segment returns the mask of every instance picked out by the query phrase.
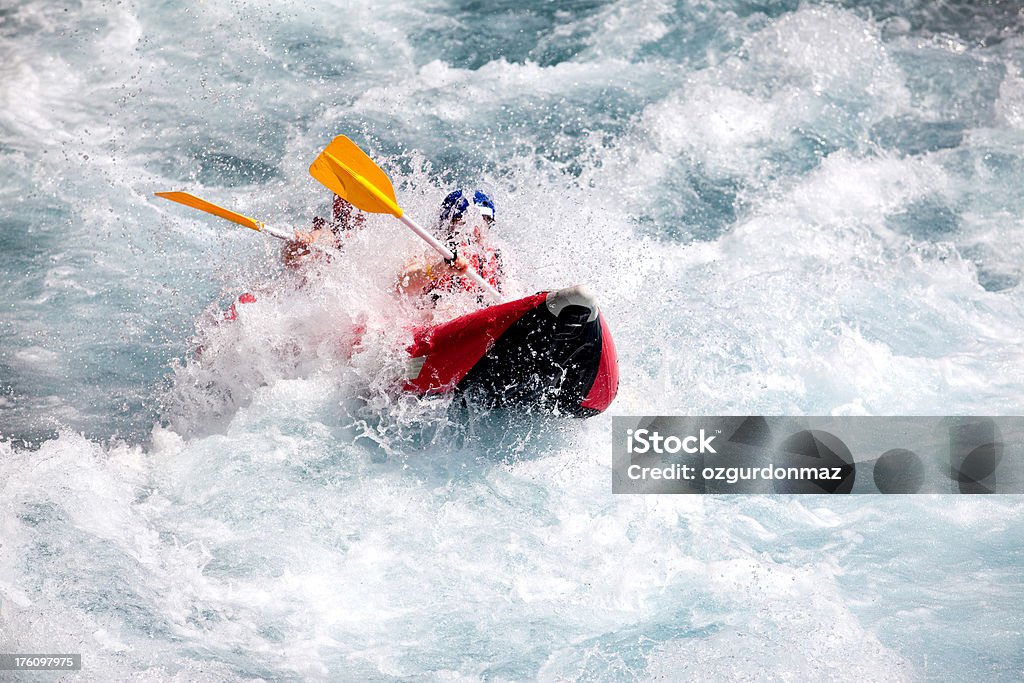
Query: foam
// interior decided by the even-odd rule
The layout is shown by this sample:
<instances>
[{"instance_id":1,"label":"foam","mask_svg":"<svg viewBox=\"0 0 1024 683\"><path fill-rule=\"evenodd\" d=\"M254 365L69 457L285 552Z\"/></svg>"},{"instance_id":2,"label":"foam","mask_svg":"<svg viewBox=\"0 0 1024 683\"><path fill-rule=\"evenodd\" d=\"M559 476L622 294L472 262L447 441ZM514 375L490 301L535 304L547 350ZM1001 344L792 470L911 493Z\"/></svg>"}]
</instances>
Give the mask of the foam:
<instances>
[{"instance_id":1,"label":"foam","mask_svg":"<svg viewBox=\"0 0 1024 683\"><path fill-rule=\"evenodd\" d=\"M577 61L598 61L609 58L617 59L634 57L641 49L664 38L670 30L668 25L674 9L671 4L662 0L648 0L638 3L619 0L602 8L593 15L577 22L571 22L555 31L555 35L579 31L587 32L586 43L588 48L575 57Z\"/></svg>"},{"instance_id":2,"label":"foam","mask_svg":"<svg viewBox=\"0 0 1024 683\"><path fill-rule=\"evenodd\" d=\"M1017 129L1024 128L1024 80L1021 76L1019 69L1014 65L1010 65L1000 87L998 100L995 105L997 113L1004 124Z\"/></svg>"}]
</instances>

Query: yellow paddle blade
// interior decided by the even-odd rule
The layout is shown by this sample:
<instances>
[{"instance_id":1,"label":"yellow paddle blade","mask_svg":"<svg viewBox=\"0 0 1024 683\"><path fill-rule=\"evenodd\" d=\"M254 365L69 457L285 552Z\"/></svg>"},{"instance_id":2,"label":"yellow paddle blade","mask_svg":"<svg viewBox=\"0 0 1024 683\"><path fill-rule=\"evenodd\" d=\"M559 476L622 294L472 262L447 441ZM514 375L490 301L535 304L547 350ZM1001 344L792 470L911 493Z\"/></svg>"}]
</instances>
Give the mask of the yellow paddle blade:
<instances>
[{"instance_id":1,"label":"yellow paddle blade","mask_svg":"<svg viewBox=\"0 0 1024 683\"><path fill-rule=\"evenodd\" d=\"M217 216L257 231L262 231L264 227L263 223L254 219L211 203L186 192L157 192L155 195Z\"/></svg>"},{"instance_id":2,"label":"yellow paddle blade","mask_svg":"<svg viewBox=\"0 0 1024 683\"><path fill-rule=\"evenodd\" d=\"M400 218L404 212L397 204L393 187L389 177L358 146L345 136L337 136L321 153L309 168L310 174L318 181L339 196L361 210L371 213L388 213Z\"/></svg>"}]
</instances>

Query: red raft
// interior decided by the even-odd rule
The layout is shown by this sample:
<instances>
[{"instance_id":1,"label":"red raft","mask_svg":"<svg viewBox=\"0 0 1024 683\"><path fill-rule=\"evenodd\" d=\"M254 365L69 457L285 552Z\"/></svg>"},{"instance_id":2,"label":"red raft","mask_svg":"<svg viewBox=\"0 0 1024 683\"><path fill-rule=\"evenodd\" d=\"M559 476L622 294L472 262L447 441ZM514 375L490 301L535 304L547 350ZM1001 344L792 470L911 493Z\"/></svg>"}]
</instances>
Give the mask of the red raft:
<instances>
[{"instance_id":1,"label":"red raft","mask_svg":"<svg viewBox=\"0 0 1024 683\"><path fill-rule=\"evenodd\" d=\"M411 359L406 389L421 394L450 392L464 393L495 407L515 407L577 417L589 417L605 410L615 397L618 386L618 364L612 336L592 296L582 285L551 292L541 292L525 298L483 309L442 324L418 330L408 350Z\"/></svg>"}]
</instances>

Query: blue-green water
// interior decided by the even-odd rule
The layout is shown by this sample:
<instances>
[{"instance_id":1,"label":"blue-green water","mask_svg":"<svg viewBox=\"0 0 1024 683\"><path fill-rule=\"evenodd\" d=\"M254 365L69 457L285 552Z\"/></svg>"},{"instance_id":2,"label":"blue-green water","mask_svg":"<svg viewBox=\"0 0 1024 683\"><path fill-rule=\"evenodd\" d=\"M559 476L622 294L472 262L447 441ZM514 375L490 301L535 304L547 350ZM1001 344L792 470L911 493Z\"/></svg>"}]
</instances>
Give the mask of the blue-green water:
<instances>
[{"instance_id":1,"label":"blue-green water","mask_svg":"<svg viewBox=\"0 0 1024 683\"><path fill-rule=\"evenodd\" d=\"M334 134L348 134L387 166L406 211L428 224L448 188L478 183L493 194L514 294L586 282L598 294L619 346L623 381L613 414L1019 414L1024 383L1024 20L1012 2L640 2L563 3L271 3L8 2L0 11L0 472L0 651L83 652L86 680L478 679L1017 680L1024 672L1024 507L1017 498L696 499L611 496L609 417L573 424L466 414L442 400L419 402L392 390L412 309L390 297L394 273L422 248L395 221L374 216L315 288L298 293L282 284L277 247L249 231L154 198L153 191L184 189L284 228L304 227L329 204L307 166ZM233 325L215 324L219 309L245 289L261 293ZM353 352L351 329L363 323L370 333Z\"/></svg>"}]
</instances>

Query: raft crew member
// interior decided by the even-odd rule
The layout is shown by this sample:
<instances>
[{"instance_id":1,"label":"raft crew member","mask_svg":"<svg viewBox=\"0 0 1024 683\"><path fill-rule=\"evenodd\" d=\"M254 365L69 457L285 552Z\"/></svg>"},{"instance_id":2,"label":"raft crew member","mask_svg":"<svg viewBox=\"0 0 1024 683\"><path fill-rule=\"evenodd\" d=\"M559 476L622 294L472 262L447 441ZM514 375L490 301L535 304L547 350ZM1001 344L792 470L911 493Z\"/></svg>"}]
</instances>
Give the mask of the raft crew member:
<instances>
[{"instance_id":1,"label":"raft crew member","mask_svg":"<svg viewBox=\"0 0 1024 683\"><path fill-rule=\"evenodd\" d=\"M283 263L290 268L299 268L309 260L327 255L317 252L315 255L309 245L315 242L336 249L342 249L342 235L349 236L352 230L361 228L365 221L365 215L354 208L350 203L335 195L333 201L331 222L319 216L314 217L311 231L295 231L295 239L286 243L282 253Z\"/></svg>"},{"instance_id":2,"label":"raft crew member","mask_svg":"<svg viewBox=\"0 0 1024 683\"><path fill-rule=\"evenodd\" d=\"M463 276L470 267L477 271L483 278L500 291L503 279L503 266L500 251L488 244L489 234L495 219L494 203L481 189L471 192L459 189L449 194L442 202L438 227L442 240L455 255L455 259L451 261L429 257L425 266L421 261L406 268L398 280L397 291L407 294L430 294L435 300L445 293L457 291L475 291L478 287L468 278Z\"/></svg>"}]
</instances>

